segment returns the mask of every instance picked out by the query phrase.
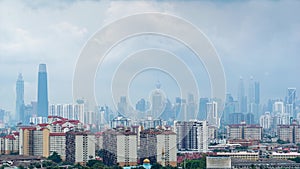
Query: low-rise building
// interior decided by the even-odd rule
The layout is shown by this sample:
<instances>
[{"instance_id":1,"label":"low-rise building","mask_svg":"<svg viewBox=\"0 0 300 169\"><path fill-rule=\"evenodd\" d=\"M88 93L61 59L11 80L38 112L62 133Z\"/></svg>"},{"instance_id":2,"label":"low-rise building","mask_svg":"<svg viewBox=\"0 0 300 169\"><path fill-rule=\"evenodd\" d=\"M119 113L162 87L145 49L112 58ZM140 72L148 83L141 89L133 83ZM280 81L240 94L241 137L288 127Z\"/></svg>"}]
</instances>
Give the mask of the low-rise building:
<instances>
[{"instance_id":1,"label":"low-rise building","mask_svg":"<svg viewBox=\"0 0 300 169\"><path fill-rule=\"evenodd\" d=\"M290 159L298 157L300 157L300 153L296 152L281 153L277 152L272 152L271 156L270 157L270 158L281 159Z\"/></svg>"},{"instance_id":2,"label":"low-rise building","mask_svg":"<svg viewBox=\"0 0 300 169\"><path fill-rule=\"evenodd\" d=\"M217 156L224 156L228 157L237 158L249 160L253 160L254 161L259 159L259 152L247 152L241 151L243 152L217 152Z\"/></svg>"}]
</instances>

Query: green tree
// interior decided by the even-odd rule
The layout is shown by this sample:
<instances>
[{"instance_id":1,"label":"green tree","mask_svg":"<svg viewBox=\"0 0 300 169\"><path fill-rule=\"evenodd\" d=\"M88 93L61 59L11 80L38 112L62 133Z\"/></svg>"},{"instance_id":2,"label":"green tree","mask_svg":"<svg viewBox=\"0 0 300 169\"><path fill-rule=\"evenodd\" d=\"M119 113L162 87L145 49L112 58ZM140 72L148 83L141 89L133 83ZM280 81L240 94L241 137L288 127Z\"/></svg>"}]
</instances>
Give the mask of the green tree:
<instances>
[{"instance_id":1,"label":"green tree","mask_svg":"<svg viewBox=\"0 0 300 169\"><path fill-rule=\"evenodd\" d=\"M89 160L86 165L86 166L90 167L94 167L95 165L100 166L104 166L104 165L101 161L97 160Z\"/></svg>"},{"instance_id":2,"label":"green tree","mask_svg":"<svg viewBox=\"0 0 300 169\"><path fill-rule=\"evenodd\" d=\"M48 157L48 159L56 163L58 163L62 162L61 156L56 152L53 152L51 156Z\"/></svg>"},{"instance_id":3,"label":"green tree","mask_svg":"<svg viewBox=\"0 0 300 169\"><path fill-rule=\"evenodd\" d=\"M162 167L162 165L158 163L156 163L152 165L151 168L152 169L161 169Z\"/></svg>"}]
</instances>

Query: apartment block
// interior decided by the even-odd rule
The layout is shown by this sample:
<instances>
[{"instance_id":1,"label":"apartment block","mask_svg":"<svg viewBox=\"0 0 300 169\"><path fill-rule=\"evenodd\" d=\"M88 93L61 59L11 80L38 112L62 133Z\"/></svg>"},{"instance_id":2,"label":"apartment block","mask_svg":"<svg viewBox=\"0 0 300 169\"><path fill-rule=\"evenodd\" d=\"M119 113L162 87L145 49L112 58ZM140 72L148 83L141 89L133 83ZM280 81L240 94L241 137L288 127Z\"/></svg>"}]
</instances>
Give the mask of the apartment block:
<instances>
[{"instance_id":1,"label":"apartment block","mask_svg":"<svg viewBox=\"0 0 300 169\"><path fill-rule=\"evenodd\" d=\"M208 130L207 121L178 121L176 122L175 123L175 132L177 135L177 149L180 151L192 151L207 152L208 148Z\"/></svg>"},{"instance_id":2,"label":"apartment block","mask_svg":"<svg viewBox=\"0 0 300 169\"><path fill-rule=\"evenodd\" d=\"M247 125L246 123L242 123L240 124L234 124L227 126L227 138L230 139L240 139L257 140L261 140L262 136L262 127L258 125Z\"/></svg>"},{"instance_id":3,"label":"apartment block","mask_svg":"<svg viewBox=\"0 0 300 169\"><path fill-rule=\"evenodd\" d=\"M39 129L35 126L27 126L23 127L20 127L19 138L19 153L20 155L31 156L37 156L48 157L50 154L49 144L49 140L50 132L48 128L41 128Z\"/></svg>"},{"instance_id":4,"label":"apartment block","mask_svg":"<svg viewBox=\"0 0 300 169\"><path fill-rule=\"evenodd\" d=\"M278 125L277 129L278 131L278 138L281 140L292 143L300 143L300 125L297 124L295 120L291 125Z\"/></svg>"},{"instance_id":5,"label":"apartment block","mask_svg":"<svg viewBox=\"0 0 300 169\"><path fill-rule=\"evenodd\" d=\"M137 165L137 159L138 161L137 152L137 134L128 130L121 130L109 129L111 130L107 130L102 133L103 139L103 147L105 154L105 156L103 160L104 164L109 165L109 166L118 164L121 166L133 166Z\"/></svg>"},{"instance_id":6,"label":"apartment block","mask_svg":"<svg viewBox=\"0 0 300 169\"><path fill-rule=\"evenodd\" d=\"M6 135L7 136L0 137L0 153L3 154L15 154L19 152L19 134L18 132L14 132L14 133Z\"/></svg>"},{"instance_id":7,"label":"apartment block","mask_svg":"<svg viewBox=\"0 0 300 169\"><path fill-rule=\"evenodd\" d=\"M139 157L140 161L144 161L145 159L149 159L152 165L154 163L158 163L164 166L177 166L177 156L176 139L176 135L173 131L160 129L147 129L140 132L140 146Z\"/></svg>"},{"instance_id":8,"label":"apartment block","mask_svg":"<svg viewBox=\"0 0 300 169\"><path fill-rule=\"evenodd\" d=\"M66 158L66 152L65 154L66 148L66 133L50 133L50 154L53 154L51 153L56 152L61 156L62 160L65 160Z\"/></svg>"},{"instance_id":9,"label":"apartment block","mask_svg":"<svg viewBox=\"0 0 300 169\"><path fill-rule=\"evenodd\" d=\"M73 163L79 163L84 165L85 164L89 161L87 160L94 159L95 157L95 136L88 132L84 131L70 131L66 133L66 161Z\"/></svg>"}]
</instances>

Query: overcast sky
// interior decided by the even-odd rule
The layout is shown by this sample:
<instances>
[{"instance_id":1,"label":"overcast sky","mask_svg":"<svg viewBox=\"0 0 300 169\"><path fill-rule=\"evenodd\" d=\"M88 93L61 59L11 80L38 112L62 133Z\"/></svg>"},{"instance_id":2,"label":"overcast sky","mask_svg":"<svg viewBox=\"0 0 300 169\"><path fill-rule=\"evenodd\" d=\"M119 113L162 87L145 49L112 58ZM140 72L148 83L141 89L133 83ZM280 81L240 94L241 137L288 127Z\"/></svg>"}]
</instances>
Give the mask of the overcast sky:
<instances>
[{"instance_id":1,"label":"overcast sky","mask_svg":"<svg viewBox=\"0 0 300 169\"><path fill-rule=\"evenodd\" d=\"M51 0L47 1L15 0L0 0L0 108L15 112L15 84L19 72L23 74L25 82L25 103L36 100L37 92L37 72L39 63L46 63L48 72L49 98L49 103L72 103L72 86L73 74L77 59L83 47L89 39L93 35L104 26L122 17L143 12L161 12L182 17L195 25L206 35L215 47L223 64L226 78L228 92L236 96L239 77L244 77L246 85L251 75L261 83L261 93L263 100L270 98L284 98L287 87L295 87L300 89L300 56L300 1L203 1L199 2L193 1L156 1L146 2L132 1L128 2L120 1L65 1ZM110 77L118 64L115 60L120 59L120 55L127 55L135 49L134 45L149 40L148 47L158 47L172 51L176 45L176 55L192 55L190 51L173 41L163 37L152 37L142 36L120 44L108 54L108 58L98 70L95 89L99 104L111 104L105 97L111 94L107 88L106 78ZM148 97L147 93L154 87L157 80L161 81L163 89L172 101L179 92L174 79L162 72L151 70L132 80L132 87L129 91L133 102L142 97ZM201 63L190 61L190 67L196 75L200 88L200 96L209 96L209 85L208 78Z\"/></svg>"}]
</instances>

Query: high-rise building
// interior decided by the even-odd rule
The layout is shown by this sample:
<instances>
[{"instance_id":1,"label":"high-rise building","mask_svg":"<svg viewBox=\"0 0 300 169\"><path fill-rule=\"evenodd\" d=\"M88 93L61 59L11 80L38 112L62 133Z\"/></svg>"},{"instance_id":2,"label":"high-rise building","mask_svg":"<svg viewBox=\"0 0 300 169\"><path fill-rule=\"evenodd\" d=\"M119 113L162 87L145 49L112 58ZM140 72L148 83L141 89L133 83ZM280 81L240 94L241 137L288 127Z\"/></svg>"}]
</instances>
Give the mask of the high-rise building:
<instances>
[{"instance_id":1,"label":"high-rise building","mask_svg":"<svg viewBox=\"0 0 300 169\"><path fill-rule=\"evenodd\" d=\"M284 112L284 103L280 101L276 101L273 106L273 112L276 113L283 114Z\"/></svg>"},{"instance_id":2,"label":"high-rise building","mask_svg":"<svg viewBox=\"0 0 300 169\"><path fill-rule=\"evenodd\" d=\"M177 149L180 151L194 151L207 152L208 148L208 128L207 121L178 121L176 122L175 123L175 132L177 135Z\"/></svg>"},{"instance_id":3,"label":"high-rise building","mask_svg":"<svg viewBox=\"0 0 300 169\"><path fill-rule=\"evenodd\" d=\"M218 103L214 101L207 103L207 119L208 125L215 126L215 127L219 127L219 123L218 110Z\"/></svg>"},{"instance_id":4,"label":"high-rise building","mask_svg":"<svg viewBox=\"0 0 300 169\"><path fill-rule=\"evenodd\" d=\"M249 84L248 88L249 87L248 99L249 105L251 103L255 103L255 86L254 81L252 75L250 78Z\"/></svg>"},{"instance_id":5,"label":"high-rise building","mask_svg":"<svg viewBox=\"0 0 300 169\"><path fill-rule=\"evenodd\" d=\"M163 112L165 107L165 97L163 91L161 90L161 86L160 82L157 82L156 87L156 89L152 91L151 96L151 116L154 118L159 118Z\"/></svg>"},{"instance_id":6,"label":"high-rise building","mask_svg":"<svg viewBox=\"0 0 300 169\"><path fill-rule=\"evenodd\" d=\"M20 155L31 156L39 156L48 157L50 154L49 136L50 132L48 128L43 128L39 129L38 130L36 126L26 126L20 128L19 141L19 153Z\"/></svg>"},{"instance_id":7,"label":"high-rise building","mask_svg":"<svg viewBox=\"0 0 300 169\"><path fill-rule=\"evenodd\" d=\"M122 113L120 114L125 115L128 113L128 105L126 100L126 96L121 96L120 98L120 102L118 104L118 113Z\"/></svg>"},{"instance_id":8,"label":"high-rise building","mask_svg":"<svg viewBox=\"0 0 300 169\"><path fill-rule=\"evenodd\" d=\"M296 121L293 121L293 123L289 125L278 125L278 138L281 140L292 143L300 143L300 125L298 125Z\"/></svg>"},{"instance_id":9,"label":"high-rise building","mask_svg":"<svg viewBox=\"0 0 300 169\"><path fill-rule=\"evenodd\" d=\"M37 104L38 104L37 108L37 112L39 117L47 117L48 115L48 94L47 79L47 75L46 64L41 64L39 65L38 80L38 99Z\"/></svg>"},{"instance_id":10,"label":"high-rise building","mask_svg":"<svg viewBox=\"0 0 300 169\"><path fill-rule=\"evenodd\" d=\"M239 124L244 121L245 121L245 115L242 113L231 113L230 115L230 119L229 124Z\"/></svg>"},{"instance_id":11,"label":"high-rise building","mask_svg":"<svg viewBox=\"0 0 300 169\"><path fill-rule=\"evenodd\" d=\"M53 132L55 133L50 133L50 140L49 138L50 146L50 154L52 154L54 152L58 153L64 161L66 158L66 153L65 155L66 147L66 133L62 132Z\"/></svg>"},{"instance_id":12,"label":"high-rise building","mask_svg":"<svg viewBox=\"0 0 300 169\"><path fill-rule=\"evenodd\" d=\"M190 93L189 92L187 102L187 107L186 105L187 109L186 111L187 116L187 120L190 120L197 119L197 113L199 112L196 112L197 104L196 106L194 95Z\"/></svg>"},{"instance_id":13,"label":"high-rise building","mask_svg":"<svg viewBox=\"0 0 300 169\"><path fill-rule=\"evenodd\" d=\"M260 83L259 82L255 82L254 85L255 99L255 103L259 105L260 103Z\"/></svg>"},{"instance_id":14,"label":"high-rise building","mask_svg":"<svg viewBox=\"0 0 300 169\"><path fill-rule=\"evenodd\" d=\"M252 113L254 116L254 121L255 123L258 122L260 116L259 111L260 93L260 89L259 82L254 82L253 77L251 76L249 84L249 93L247 98L248 106L248 113Z\"/></svg>"},{"instance_id":15,"label":"high-rise building","mask_svg":"<svg viewBox=\"0 0 300 169\"><path fill-rule=\"evenodd\" d=\"M140 111L141 112L145 112L146 110L146 103L145 98L144 100L143 98L139 100L136 105L136 110Z\"/></svg>"},{"instance_id":16,"label":"high-rise building","mask_svg":"<svg viewBox=\"0 0 300 169\"><path fill-rule=\"evenodd\" d=\"M151 129L147 129L140 132L140 146L139 157L140 161L144 161L145 159L149 159L152 165L153 164L158 163L162 165L163 166L173 166L173 167L177 166L177 159L176 138L176 134L173 132L169 130Z\"/></svg>"},{"instance_id":17,"label":"high-rise building","mask_svg":"<svg viewBox=\"0 0 300 169\"><path fill-rule=\"evenodd\" d=\"M244 81L242 77L241 77L239 82L238 89L238 96L239 108L239 112L242 113L246 113L247 111L247 97L245 95L245 90Z\"/></svg>"},{"instance_id":18,"label":"high-rise building","mask_svg":"<svg viewBox=\"0 0 300 169\"><path fill-rule=\"evenodd\" d=\"M114 129L105 130L102 134L103 139L102 144L104 151L104 155L103 160L104 164L111 166L114 165L126 166L130 166L137 165L138 156L137 155L137 134L133 132L129 131L118 131Z\"/></svg>"},{"instance_id":19,"label":"high-rise building","mask_svg":"<svg viewBox=\"0 0 300 169\"><path fill-rule=\"evenodd\" d=\"M263 129L271 129L272 121L272 117L270 113L271 112L265 112L265 114L261 116L260 117L260 127L261 125Z\"/></svg>"},{"instance_id":20,"label":"high-rise building","mask_svg":"<svg viewBox=\"0 0 300 169\"><path fill-rule=\"evenodd\" d=\"M226 124L224 125L230 124L232 120L232 116L231 116L232 114L237 112L238 108L238 102L234 100L231 94L227 94L226 96L226 100L225 105L224 112L222 116L222 123L220 124Z\"/></svg>"},{"instance_id":21,"label":"high-rise building","mask_svg":"<svg viewBox=\"0 0 300 169\"><path fill-rule=\"evenodd\" d=\"M254 121L254 117L255 117L253 113L247 113L245 117L245 120L246 124L256 124Z\"/></svg>"},{"instance_id":22,"label":"high-rise building","mask_svg":"<svg viewBox=\"0 0 300 169\"><path fill-rule=\"evenodd\" d=\"M207 118L207 104L209 101L209 99L207 98L200 98L199 109L198 119L201 120L206 120Z\"/></svg>"},{"instance_id":23,"label":"high-rise building","mask_svg":"<svg viewBox=\"0 0 300 169\"><path fill-rule=\"evenodd\" d=\"M23 122L25 117L24 112L25 107L24 102L24 81L21 73L20 73L16 82L16 115L15 113L16 117L16 120L20 122Z\"/></svg>"},{"instance_id":24,"label":"high-rise building","mask_svg":"<svg viewBox=\"0 0 300 169\"><path fill-rule=\"evenodd\" d=\"M93 135L85 131L84 132L78 131L70 131L66 133L66 160L67 162L76 163L85 164L89 161L88 160L96 158L95 157L95 135Z\"/></svg>"},{"instance_id":25,"label":"high-rise building","mask_svg":"<svg viewBox=\"0 0 300 169\"><path fill-rule=\"evenodd\" d=\"M286 101L286 105L287 105L290 107L289 111L291 112L286 112L290 114L290 116L295 118L296 116L295 107L296 109L296 88L288 88L287 91Z\"/></svg>"}]
</instances>

